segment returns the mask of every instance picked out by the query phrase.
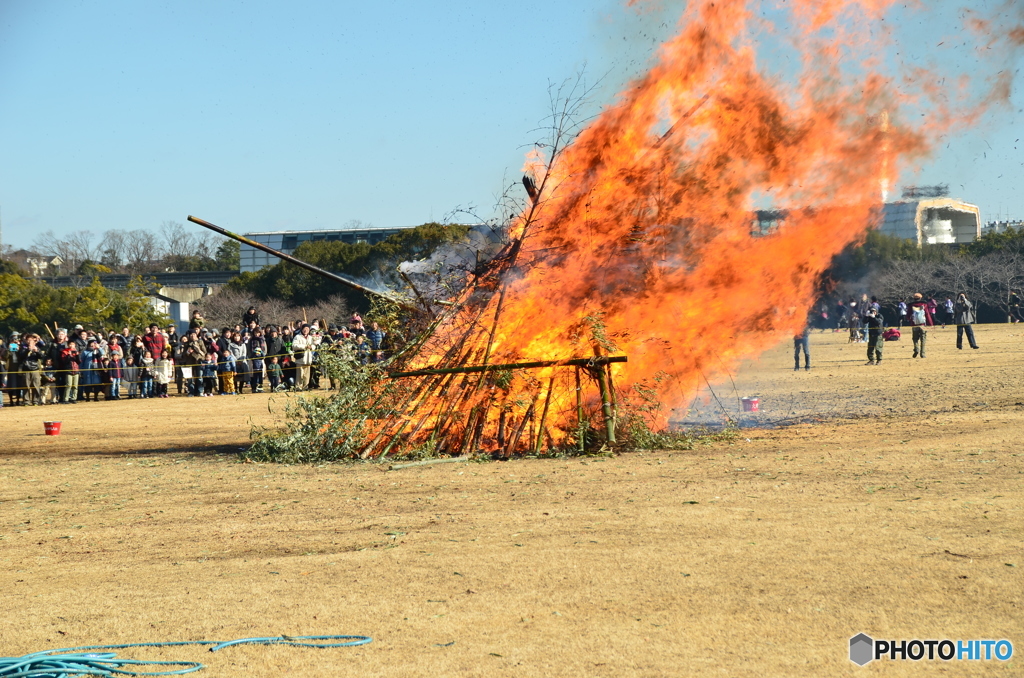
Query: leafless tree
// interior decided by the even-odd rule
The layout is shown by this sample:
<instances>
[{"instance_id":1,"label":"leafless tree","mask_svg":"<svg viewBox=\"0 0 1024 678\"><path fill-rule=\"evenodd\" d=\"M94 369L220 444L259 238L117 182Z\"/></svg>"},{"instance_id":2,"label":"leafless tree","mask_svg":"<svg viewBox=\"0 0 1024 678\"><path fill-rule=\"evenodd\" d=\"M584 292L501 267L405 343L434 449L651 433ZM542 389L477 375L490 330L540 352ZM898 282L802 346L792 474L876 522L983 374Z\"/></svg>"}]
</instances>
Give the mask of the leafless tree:
<instances>
[{"instance_id":1,"label":"leafless tree","mask_svg":"<svg viewBox=\"0 0 1024 678\"><path fill-rule=\"evenodd\" d=\"M305 307L291 305L283 300L276 298L261 300L250 294L230 289L224 289L199 301L195 305L202 313L207 322L207 326L216 328L231 327L240 322L242 315L251 305L257 307L262 325L273 325L286 326L305 317L310 322L316 319L326 319L329 324L346 324L349 318L350 311L343 297L335 296Z\"/></svg>"},{"instance_id":2,"label":"leafless tree","mask_svg":"<svg viewBox=\"0 0 1024 678\"><path fill-rule=\"evenodd\" d=\"M193 233L185 228L180 222L166 221L161 224L158 230L162 236L164 243L164 257L185 257L196 254L197 239Z\"/></svg>"},{"instance_id":3,"label":"leafless tree","mask_svg":"<svg viewBox=\"0 0 1024 678\"><path fill-rule=\"evenodd\" d=\"M985 256L978 260L979 267L983 272L985 286L976 299L1001 310L1010 318L1011 314L1010 308L1013 295L1018 294L1024 282L1024 253L1016 252L997 252Z\"/></svg>"},{"instance_id":4,"label":"leafless tree","mask_svg":"<svg viewBox=\"0 0 1024 678\"><path fill-rule=\"evenodd\" d=\"M102 264L114 270L120 270L124 264L127 238L127 233L122 230L113 229L106 231L103 235L99 245L100 259Z\"/></svg>"},{"instance_id":5,"label":"leafless tree","mask_svg":"<svg viewBox=\"0 0 1024 678\"><path fill-rule=\"evenodd\" d=\"M162 258L162 252L156 237L151 231L144 229L138 229L126 233L124 253L126 268L132 273L141 273L149 270L154 262Z\"/></svg>"},{"instance_id":6,"label":"leafless tree","mask_svg":"<svg viewBox=\"0 0 1024 678\"><path fill-rule=\"evenodd\" d=\"M880 298L896 302L910 298L913 294L918 293L928 296L935 294L940 287L936 280L935 263L909 260L897 260L889 267L877 274L871 286Z\"/></svg>"},{"instance_id":7,"label":"leafless tree","mask_svg":"<svg viewBox=\"0 0 1024 678\"><path fill-rule=\"evenodd\" d=\"M100 259L96 236L92 231L86 230L81 230L70 233L66 240L78 264L88 260L91 261L97 261Z\"/></svg>"},{"instance_id":8,"label":"leafless tree","mask_svg":"<svg viewBox=\"0 0 1024 678\"><path fill-rule=\"evenodd\" d=\"M57 237L51 229L37 236L32 243L32 248L42 254L59 256L64 262L64 271L75 272L81 264L87 260L97 261L99 257L99 249L95 244L95 234L87 230L76 231L63 238Z\"/></svg>"}]
</instances>

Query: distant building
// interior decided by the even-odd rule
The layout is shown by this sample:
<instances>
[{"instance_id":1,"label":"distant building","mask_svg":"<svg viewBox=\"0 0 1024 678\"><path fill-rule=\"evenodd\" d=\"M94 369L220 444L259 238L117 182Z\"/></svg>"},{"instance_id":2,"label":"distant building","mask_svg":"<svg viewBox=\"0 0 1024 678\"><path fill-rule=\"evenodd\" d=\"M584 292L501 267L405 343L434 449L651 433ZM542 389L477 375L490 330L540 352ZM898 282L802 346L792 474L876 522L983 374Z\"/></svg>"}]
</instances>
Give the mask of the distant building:
<instances>
[{"instance_id":1,"label":"distant building","mask_svg":"<svg viewBox=\"0 0 1024 678\"><path fill-rule=\"evenodd\" d=\"M353 229L334 230L286 231L251 233L243 234L248 238L291 256L299 245L305 242L333 242L337 241L353 244L359 243L376 244L391 236L411 227L361 227ZM242 244L240 248L240 272L254 272L266 267L277 264L281 259L247 245Z\"/></svg>"},{"instance_id":2,"label":"distant building","mask_svg":"<svg viewBox=\"0 0 1024 678\"><path fill-rule=\"evenodd\" d=\"M913 241L919 246L926 244L956 244L973 242L982 235L980 208L975 205L947 197L935 197L884 203L882 207L882 220L877 230L885 234ZM788 210L754 210L751 225L751 234L756 237L773 234L785 224L789 214ZM1003 224L1018 225L1014 228L1020 228L1023 222L998 222ZM931 187L913 188L920 192Z\"/></svg>"},{"instance_id":3,"label":"distant building","mask_svg":"<svg viewBox=\"0 0 1024 678\"><path fill-rule=\"evenodd\" d=\"M883 204L882 221L878 228L878 232L914 241L919 246L926 244L956 244L972 242L981 236L981 219L979 207L965 202L947 197L939 197L917 200L904 200Z\"/></svg>"},{"instance_id":4,"label":"distant building","mask_svg":"<svg viewBox=\"0 0 1024 678\"><path fill-rule=\"evenodd\" d=\"M1011 228L1018 231L1024 230L1024 220L999 220L987 222L982 229L985 234L992 233L1002 233Z\"/></svg>"},{"instance_id":5,"label":"distant building","mask_svg":"<svg viewBox=\"0 0 1024 678\"><path fill-rule=\"evenodd\" d=\"M6 258L10 261L15 263L34 277L59 274L64 261L61 257L54 255L46 255L27 250L21 249L11 253Z\"/></svg>"}]
</instances>

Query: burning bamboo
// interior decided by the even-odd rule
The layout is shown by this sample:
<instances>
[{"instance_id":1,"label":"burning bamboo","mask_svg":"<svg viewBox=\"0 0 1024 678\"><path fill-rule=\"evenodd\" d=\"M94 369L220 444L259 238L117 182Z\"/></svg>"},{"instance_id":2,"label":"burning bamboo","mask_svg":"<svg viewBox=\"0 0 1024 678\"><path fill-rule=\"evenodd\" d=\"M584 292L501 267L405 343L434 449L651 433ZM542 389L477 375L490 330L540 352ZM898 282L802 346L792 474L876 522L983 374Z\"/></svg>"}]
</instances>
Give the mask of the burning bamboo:
<instances>
[{"instance_id":1,"label":"burning bamboo","mask_svg":"<svg viewBox=\"0 0 1024 678\"><path fill-rule=\"evenodd\" d=\"M577 358L562 360L539 361L444 368L433 368L403 372L392 372L387 376L394 378L449 374L462 374L523 369L529 369L564 366L576 366L587 367L612 363L625 363L629 359L625 356L596 356L589 358Z\"/></svg>"}]
</instances>

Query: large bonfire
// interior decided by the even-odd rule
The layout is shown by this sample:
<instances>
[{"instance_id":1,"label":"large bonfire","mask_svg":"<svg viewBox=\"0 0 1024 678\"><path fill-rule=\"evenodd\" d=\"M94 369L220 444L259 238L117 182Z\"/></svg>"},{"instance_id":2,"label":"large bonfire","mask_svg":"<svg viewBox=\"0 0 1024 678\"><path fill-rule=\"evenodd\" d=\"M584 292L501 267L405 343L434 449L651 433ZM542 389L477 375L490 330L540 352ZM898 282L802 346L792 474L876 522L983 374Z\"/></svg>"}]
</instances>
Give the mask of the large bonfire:
<instances>
[{"instance_id":1,"label":"large bonfire","mask_svg":"<svg viewBox=\"0 0 1024 678\"><path fill-rule=\"evenodd\" d=\"M362 457L422 450L455 456L483 451L502 455L608 442L601 419L627 414L608 410L631 402L630 425L664 426L671 409L686 403L701 383L803 329L821 275L833 257L872 226L885 191L914 160L925 154L936 135L965 120L920 73L916 88L897 82L879 64L880 22L892 0L798 0L790 3L786 34L790 58L780 65L790 76L768 76L758 62L757 36L773 34L756 1L699 0L688 3L678 34L661 47L655 65L568 143L557 121L553 143L530 154L527 161L528 206L510 227L508 247L447 306L390 369L419 374L387 381L359 411L310 421L306 428L322 447ZM754 232L755 209L785 210L784 226L770 233ZM559 364L525 369L494 366L546 361ZM624 368L597 356L627 356Z\"/></svg>"}]
</instances>

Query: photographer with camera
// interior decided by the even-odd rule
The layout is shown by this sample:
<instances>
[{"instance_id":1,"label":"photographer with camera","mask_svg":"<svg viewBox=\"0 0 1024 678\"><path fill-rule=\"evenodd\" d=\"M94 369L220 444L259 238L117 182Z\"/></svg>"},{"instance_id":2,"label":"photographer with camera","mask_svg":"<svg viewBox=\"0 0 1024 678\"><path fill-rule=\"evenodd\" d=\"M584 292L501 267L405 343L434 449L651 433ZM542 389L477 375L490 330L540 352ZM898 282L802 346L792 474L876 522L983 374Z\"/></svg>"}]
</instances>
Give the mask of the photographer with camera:
<instances>
[{"instance_id":1,"label":"photographer with camera","mask_svg":"<svg viewBox=\"0 0 1024 678\"><path fill-rule=\"evenodd\" d=\"M966 332L969 343L972 349L978 349L973 330L972 325L976 320L976 316L973 304L966 297L965 293L960 293L954 305L954 320L957 325L957 348L962 350L963 335Z\"/></svg>"},{"instance_id":2,"label":"photographer with camera","mask_svg":"<svg viewBox=\"0 0 1024 678\"><path fill-rule=\"evenodd\" d=\"M24 382L28 404L35 405L44 405L42 386L42 366L46 356L42 348L39 335L32 333L25 336L23 343L18 352L18 357Z\"/></svg>"}]
</instances>

